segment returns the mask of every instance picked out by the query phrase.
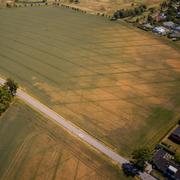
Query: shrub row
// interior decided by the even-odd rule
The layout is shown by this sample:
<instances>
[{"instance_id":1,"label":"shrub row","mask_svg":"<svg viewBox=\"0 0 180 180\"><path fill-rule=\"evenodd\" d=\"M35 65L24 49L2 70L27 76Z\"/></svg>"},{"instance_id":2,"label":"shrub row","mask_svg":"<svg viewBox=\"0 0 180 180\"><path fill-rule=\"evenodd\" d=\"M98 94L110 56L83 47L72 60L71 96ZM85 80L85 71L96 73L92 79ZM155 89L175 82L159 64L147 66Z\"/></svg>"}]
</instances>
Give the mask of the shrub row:
<instances>
[{"instance_id":1,"label":"shrub row","mask_svg":"<svg viewBox=\"0 0 180 180\"><path fill-rule=\"evenodd\" d=\"M119 18L123 18L131 16L134 16L141 15L146 9L147 8L146 5L140 5L140 6L130 9L121 9L116 11L113 16L117 19Z\"/></svg>"},{"instance_id":2,"label":"shrub row","mask_svg":"<svg viewBox=\"0 0 180 180\"><path fill-rule=\"evenodd\" d=\"M6 83L0 87L0 116L3 112L7 111L6 110L9 106L12 101L14 96L15 96L16 92L16 91L18 87L17 83L16 83L12 80L11 79L7 79Z\"/></svg>"}]
</instances>

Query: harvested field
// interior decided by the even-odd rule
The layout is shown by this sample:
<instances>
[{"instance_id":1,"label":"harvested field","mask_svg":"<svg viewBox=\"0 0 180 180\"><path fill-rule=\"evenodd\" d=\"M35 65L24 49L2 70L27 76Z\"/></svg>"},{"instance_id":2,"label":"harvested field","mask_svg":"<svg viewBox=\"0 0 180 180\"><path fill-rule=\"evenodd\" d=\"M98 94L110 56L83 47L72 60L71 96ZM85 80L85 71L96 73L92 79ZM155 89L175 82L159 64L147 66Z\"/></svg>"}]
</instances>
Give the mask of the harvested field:
<instances>
[{"instance_id":1,"label":"harvested field","mask_svg":"<svg viewBox=\"0 0 180 180\"><path fill-rule=\"evenodd\" d=\"M28 7L26 8L2 9L0 12L0 75L7 77L11 77L18 81L21 86L29 93L54 110L65 118L71 121L92 135L118 151L122 154L127 156L131 153L133 149L144 144L152 146L156 144L166 134L167 130L175 124L176 118L180 109L180 75L179 70L180 54L178 49L169 43L160 40L156 37L120 22L111 22L106 18L85 14L67 9L51 7Z\"/></svg>"},{"instance_id":2,"label":"harvested field","mask_svg":"<svg viewBox=\"0 0 180 180\"><path fill-rule=\"evenodd\" d=\"M88 147L64 131L63 129L33 110L29 107L18 100L10 108L0 119L0 154L1 152L0 161L0 180L28 180L32 179L41 180L83 180L91 180L98 179L96 180L123 179L130 179L123 176L121 172L112 166L110 166L106 158L92 150Z\"/></svg>"},{"instance_id":3,"label":"harvested field","mask_svg":"<svg viewBox=\"0 0 180 180\"><path fill-rule=\"evenodd\" d=\"M111 15L118 9L123 9L131 8L133 2L133 6L135 6L139 4L145 4L149 7L150 6L158 6L164 0L90 0L92 1L86 0L79 0L79 2L78 4L74 3L70 3L70 1L68 0L61 0L61 3L65 3L70 6L75 7L77 7L84 10L92 12L99 12L106 13ZM49 0L50 2L52 1L50 0Z\"/></svg>"}]
</instances>

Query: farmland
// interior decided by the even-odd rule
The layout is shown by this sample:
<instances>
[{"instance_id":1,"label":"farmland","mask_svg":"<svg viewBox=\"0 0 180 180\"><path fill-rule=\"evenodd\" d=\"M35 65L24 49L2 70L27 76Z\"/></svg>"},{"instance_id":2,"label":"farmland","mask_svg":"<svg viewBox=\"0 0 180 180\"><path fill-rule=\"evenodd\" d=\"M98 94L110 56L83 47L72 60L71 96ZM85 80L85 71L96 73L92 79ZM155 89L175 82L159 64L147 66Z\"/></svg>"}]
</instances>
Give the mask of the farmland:
<instances>
[{"instance_id":1,"label":"farmland","mask_svg":"<svg viewBox=\"0 0 180 180\"><path fill-rule=\"evenodd\" d=\"M159 5L163 0L115 0L117 1L111 0L90 0L92 1L86 0L78 0L79 3L78 4L74 3L68 3L72 1L68 0L62 0L60 1L71 6L77 7L91 12L93 11L97 12L101 12L112 15L117 9L126 8L124 9L132 7L132 2L134 6L140 3L147 5L149 7L155 7Z\"/></svg>"},{"instance_id":2,"label":"farmland","mask_svg":"<svg viewBox=\"0 0 180 180\"><path fill-rule=\"evenodd\" d=\"M0 180L11 179L15 180L18 179L46 179L50 180L61 179L78 179L76 180L85 179L89 180L92 179L127 179L121 173L108 164L109 162L101 155L100 155L67 133L60 127L55 124L48 119L44 118L38 113L17 99L16 101L4 115L0 119L0 151L1 155L0 160Z\"/></svg>"},{"instance_id":3,"label":"farmland","mask_svg":"<svg viewBox=\"0 0 180 180\"><path fill-rule=\"evenodd\" d=\"M3 77L12 77L29 93L64 117L83 129L95 137L124 155L129 156L133 149L144 144L151 146L156 144L176 122L178 113L180 109L180 54L178 48L165 41L120 22L114 23L105 18L76 12L68 9L49 7L29 7L25 8L0 9L0 75Z\"/></svg>"}]
</instances>

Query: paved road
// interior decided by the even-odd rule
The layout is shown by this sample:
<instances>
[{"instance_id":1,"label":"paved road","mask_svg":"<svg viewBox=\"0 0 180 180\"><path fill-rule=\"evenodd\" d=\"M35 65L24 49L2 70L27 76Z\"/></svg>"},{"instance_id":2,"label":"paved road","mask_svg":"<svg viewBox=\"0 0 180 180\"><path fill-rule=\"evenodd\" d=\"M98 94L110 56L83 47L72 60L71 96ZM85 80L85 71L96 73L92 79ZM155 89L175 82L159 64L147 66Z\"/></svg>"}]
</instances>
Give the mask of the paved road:
<instances>
[{"instance_id":1,"label":"paved road","mask_svg":"<svg viewBox=\"0 0 180 180\"><path fill-rule=\"evenodd\" d=\"M69 132L78 137L82 140L94 147L107 156L115 162L121 165L122 164L128 162L128 160L127 160L102 143L85 132L81 129L76 126L72 123L70 121L66 120L54 111L49 108L32 97L30 96L22 90L18 88L17 92L17 96L34 108L42 113L47 116L51 118L57 122L64 128ZM141 173L140 177L144 180L155 180L153 177L146 173ZM0 78L0 84L2 84L6 81Z\"/></svg>"}]
</instances>

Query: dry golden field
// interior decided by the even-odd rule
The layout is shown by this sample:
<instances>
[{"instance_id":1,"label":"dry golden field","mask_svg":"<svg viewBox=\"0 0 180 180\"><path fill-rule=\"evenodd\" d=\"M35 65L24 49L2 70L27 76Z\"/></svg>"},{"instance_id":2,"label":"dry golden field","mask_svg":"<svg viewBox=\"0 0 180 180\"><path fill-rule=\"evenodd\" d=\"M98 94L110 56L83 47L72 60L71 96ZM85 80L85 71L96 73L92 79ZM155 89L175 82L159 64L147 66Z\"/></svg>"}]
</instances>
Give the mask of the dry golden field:
<instances>
[{"instance_id":1,"label":"dry golden field","mask_svg":"<svg viewBox=\"0 0 180 180\"><path fill-rule=\"evenodd\" d=\"M1 152L0 161L0 179L3 180L75 180L108 180L112 179L117 180L122 179L131 179L123 176L121 172L112 166L103 155L98 154L89 147L82 143L76 138L71 136L60 127L55 124L50 120L43 117L32 109L18 100L10 108L0 119L0 154Z\"/></svg>"},{"instance_id":2,"label":"dry golden field","mask_svg":"<svg viewBox=\"0 0 180 180\"><path fill-rule=\"evenodd\" d=\"M1 76L14 78L26 91L54 110L68 120L74 123L98 139L104 142L124 155L129 156L133 149L145 144L151 147L157 143L177 121L177 116L180 109L180 55L179 48L173 45L169 42L120 22L111 22L106 18L80 13L67 9L51 7L28 7L26 8L20 8L4 9L0 10L0 72Z\"/></svg>"},{"instance_id":3,"label":"dry golden field","mask_svg":"<svg viewBox=\"0 0 180 180\"><path fill-rule=\"evenodd\" d=\"M64 4L66 4L73 7L77 7L84 10L91 12L100 12L111 15L114 14L115 11L119 9L123 9L132 8L132 4L133 6L137 6L140 4L144 4L148 6L146 7L158 7L160 3L164 1L165 0L79 0L79 2L78 4L74 3L71 3L70 0L61 0L60 2Z\"/></svg>"}]
</instances>

